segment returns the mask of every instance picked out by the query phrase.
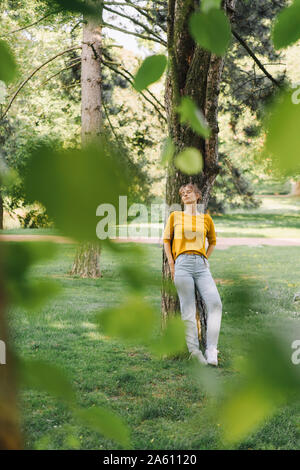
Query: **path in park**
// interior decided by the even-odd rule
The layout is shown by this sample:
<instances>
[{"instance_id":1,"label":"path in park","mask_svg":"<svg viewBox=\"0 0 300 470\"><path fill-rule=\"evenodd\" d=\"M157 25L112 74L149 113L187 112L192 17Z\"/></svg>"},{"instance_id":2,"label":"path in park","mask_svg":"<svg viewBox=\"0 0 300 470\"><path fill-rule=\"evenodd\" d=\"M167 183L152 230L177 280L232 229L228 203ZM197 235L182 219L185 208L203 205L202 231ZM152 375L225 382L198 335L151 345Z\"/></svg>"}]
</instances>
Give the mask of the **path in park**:
<instances>
[{"instance_id":1,"label":"path in park","mask_svg":"<svg viewBox=\"0 0 300 470\"><path fill-rule=\"evenodd\" d=\"M294 238L274 238L244 237L236 238L230 237L226 238L218 237L217 242L216 249L226 249L231 246L239 246L243 245L250 246L260 246L264 245L275 246L300 246L300 239ZM76 243L72 239L60 236L44 235L22 235L4 234L0 236L0 242L7 241L50 241L58 243ZM120 242L129 242L155 244L162 244L162 240L158 238L145 238L142 237L138 238L116 238L115 241Z\"/></svg>"}]
</instances>

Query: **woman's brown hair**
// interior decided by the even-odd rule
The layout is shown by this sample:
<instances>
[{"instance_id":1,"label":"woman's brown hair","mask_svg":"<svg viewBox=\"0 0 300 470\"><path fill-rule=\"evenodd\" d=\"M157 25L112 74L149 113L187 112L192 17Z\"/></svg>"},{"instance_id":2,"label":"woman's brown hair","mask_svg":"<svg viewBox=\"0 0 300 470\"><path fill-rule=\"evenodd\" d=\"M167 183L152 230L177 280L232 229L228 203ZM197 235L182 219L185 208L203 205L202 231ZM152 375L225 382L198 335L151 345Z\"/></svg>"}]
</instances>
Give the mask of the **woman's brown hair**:
<instances>
[{"instance_id":1,"label":"woman's brown hair","mask_svg":"<svg viewBox=\"0 0 300 470\"><path fill-rule=\"evenodd\" d=\"M189 183L182 185L179 190L180 197L181 196L182 190L187 187L191 187L191 188L195 193L195 194L199 195L199 199L203 198L202 197L202 193L200 189L198 187L196 183Z\"/></svg>"}]
</instances>

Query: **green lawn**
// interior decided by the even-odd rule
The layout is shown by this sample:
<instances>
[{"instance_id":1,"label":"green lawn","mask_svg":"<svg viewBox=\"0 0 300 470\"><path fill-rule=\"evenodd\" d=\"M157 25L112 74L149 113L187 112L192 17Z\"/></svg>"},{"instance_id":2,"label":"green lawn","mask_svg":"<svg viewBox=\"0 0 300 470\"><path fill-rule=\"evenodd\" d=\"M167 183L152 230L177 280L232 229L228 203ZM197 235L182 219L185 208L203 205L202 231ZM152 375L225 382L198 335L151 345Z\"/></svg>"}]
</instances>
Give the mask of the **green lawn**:
<instances>
[{"instance_id":1,"label":"green lawn","mask_svg":"<svg viewBox=\"0 0 300 470\"><path fill-rule=\"evenodd\" d=\"M252 213L237 213L222 215L212 215L214 221L217 234L220 237L252 237L275 238L300 238L300 220L299 213L292 213L288 214L284 213Z\"/></svg>"},{"instance_id":2,"label":"green lawn","mask_svg":"<svg viewBox=\"0 0 300 470\"><path fill-rule=\"evenodd\" d=\"M261 196L262 204L258 209L250 210L232 210L223 215L212 214L218 237L252 237L275 238L300 238L300 197ZM59 235L59 231L53 228L43 229L27 229L13 228L2 231L3 234L36 235ZM151 236L149 221L145 220L143 224L138 224L139 227L145 227L145 233L141 236ZM157 233L154 226L154 237L160 236L163 231L163 222L156 225Z\"/></svg>"},{"instance_id":3,"label":"green lawn","mask_svg":"<svg viewBox=\"0 0 300 470\"><path fill-rule=\"evenodd\" d=\"M146 348L121 343L106 336L97 329L93 321L95 311L118 304L130 290L121 273L119 263L126 263L126 252L116 255L105 249L102 256L103 278L96 280L72 278L67 274L74 256L75 245L57 245L57 256L50 261L41 262L33 267L31 274L36 279L53 279L64 289L35 314L28 314L20 308L14 308L11 314L14 341L19 354L26 358L46 360L64 368L76 390L81 407L104 406L118 413L131 428L133 447L139 449L213 449L220 445L220 428L208 420L201 421L209 407L209 399L191 370L187 355L176 359L155 359ZM247 351L248 338L258 336L265 322L275 328L284 320L289 328L296 328L299 322L292 300L294 292L300 290L299 247L280 248L266 246L254 249L242 246L214 252L210 260L211 271L217 283L223 304L223 316L220 340L220 366L216 372L219 377L234 378L237 373L233 360ZM44 393L30 390L22 392L21 406L26 448L70 449L116 449L121 447L77 422L65 406ZM299 423L300 406L286 405L237 447L244 449L300 449ZM156 245L143 246L140 262L153 274L155 280L159 281L161 266L161 248ZM160 308L160 289L150 284L143 294L155 307ZM245 284L256 294L246 301L242 297ZM238 223L238 219L233 219L232 224Z\"/></svg>"}]
</instances>

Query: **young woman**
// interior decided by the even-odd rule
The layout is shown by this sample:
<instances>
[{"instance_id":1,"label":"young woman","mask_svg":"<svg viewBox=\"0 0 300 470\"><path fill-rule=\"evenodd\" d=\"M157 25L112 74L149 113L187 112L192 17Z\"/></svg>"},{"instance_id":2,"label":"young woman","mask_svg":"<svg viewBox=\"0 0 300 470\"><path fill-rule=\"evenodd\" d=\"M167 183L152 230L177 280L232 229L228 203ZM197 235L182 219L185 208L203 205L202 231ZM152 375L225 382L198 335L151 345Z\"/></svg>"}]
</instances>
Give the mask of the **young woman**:
<instances>
[{"instance_id":1,"label":"young woman","mask_svg":"<svg viewBox=\"0 0 300 470\"><path fill-rule=\"evenodd\" d=\"M186 342L191 357L195 357L203 364L218 365L218 352L217 348L222 314L222 304L218 290L210 272L208 260L216 244L216 237L213 220L210 215L202 213L197 210L197 203L203 197L196 184L191 183L181 187L179 191L185 211L175 211L170 214L163 235L164 248L168 261L170 269L178 294L180 302L181 316L186 326ZM204 357L199 348L198 332L196 318L195 286L199 292L206 306L207 312L207 347ZM209 245L206 252L205 241L207 237Z\"/></svg>"}]
</instances>

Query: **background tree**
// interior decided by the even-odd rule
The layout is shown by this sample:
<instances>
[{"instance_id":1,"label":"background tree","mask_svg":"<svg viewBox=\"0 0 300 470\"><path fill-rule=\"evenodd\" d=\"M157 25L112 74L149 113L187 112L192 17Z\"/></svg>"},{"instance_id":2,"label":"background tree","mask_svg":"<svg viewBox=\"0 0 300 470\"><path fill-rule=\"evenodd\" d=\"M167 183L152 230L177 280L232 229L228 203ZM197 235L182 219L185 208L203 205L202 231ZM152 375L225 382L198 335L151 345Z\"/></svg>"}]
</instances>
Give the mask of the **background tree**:
<instances>
[{"instance_id":1,"label":"background tree","mask_svg":"<svg viewBox=\"0 0 300 470\"><path fill-rule=\"evenodd\" d=\"M211 189L219 172L218 157L218 101L222 72L224 64L224 58L214 54L196 44L189 32L189 18L196 8L194 2L186 2L182 0L168 0L168 52L171 63L167 79L165 96L168 119L169 134L175 146L175 153L180 153L184 148L194 147L200 150L203 158L203 172L190 176L180 171L175 165L173 161L169 164L166 187L166 202L169 206L175 203L180 204L179 187L191 181L197 184L202 193L202 202L206 211ZM206 118L212 133L209 138L205 140L189 127L181 123L177 109L183 96L191 97ZM169 315L179 310L179 304L178 297L171 295L168 291L162 290L162 306L163 324ZM235 0L224 2L224 10L231 19L233 9L235 5ZM163 278L169 278L169 267L165 254L163 254ZM204 327L205 318L201 308L201 322Z\"/></svg>"},{"instance_id":2,"label":"background tree","mask_svg":"<svg viewBox=\"0 0 300 470\"><path fill-rule=\"evenodd\" d=\"M81 66L81 134L82 146L86 145L91 141L99 141L102 129L102 78L101 74L102 36L102 1L90 2L97 11L94 15L85 14L83 18L83 32L82 43ZM100 248L99 244L91 243L85 243L79 246L71 271L71 275L78 275L82 277L101 277L99 254L100 256Z\"/></svg>"}]
</instances>

